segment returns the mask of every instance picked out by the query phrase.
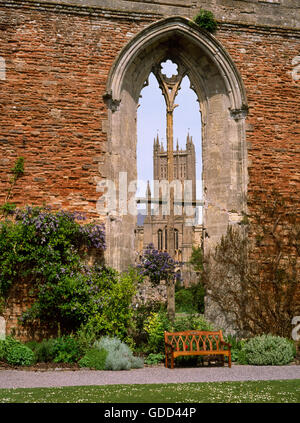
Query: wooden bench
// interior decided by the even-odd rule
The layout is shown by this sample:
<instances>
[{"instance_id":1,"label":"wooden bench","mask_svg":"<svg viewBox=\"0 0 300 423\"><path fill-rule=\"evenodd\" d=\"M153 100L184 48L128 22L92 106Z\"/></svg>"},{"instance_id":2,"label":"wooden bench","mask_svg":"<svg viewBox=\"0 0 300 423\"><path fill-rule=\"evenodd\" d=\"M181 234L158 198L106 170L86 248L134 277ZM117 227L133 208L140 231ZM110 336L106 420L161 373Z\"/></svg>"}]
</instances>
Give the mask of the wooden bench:
<instances>
[{"instance_id":1,"label":"wooden bench","mask_svg":"<svg viewBox=\"0 0 300 423\"><path fill-rule=\"evenodd\" d=\"M222 331L207 331L189 330L191 331L177 332L165 332L165 367L168 367L169 359L171 362L171 368L174 369L174 359L179 356L212 355L221 355L223 364L224 365L226 355L228 358L228 367L231 367L231 345L223 340Z\"/></svg>"}]
</instances>

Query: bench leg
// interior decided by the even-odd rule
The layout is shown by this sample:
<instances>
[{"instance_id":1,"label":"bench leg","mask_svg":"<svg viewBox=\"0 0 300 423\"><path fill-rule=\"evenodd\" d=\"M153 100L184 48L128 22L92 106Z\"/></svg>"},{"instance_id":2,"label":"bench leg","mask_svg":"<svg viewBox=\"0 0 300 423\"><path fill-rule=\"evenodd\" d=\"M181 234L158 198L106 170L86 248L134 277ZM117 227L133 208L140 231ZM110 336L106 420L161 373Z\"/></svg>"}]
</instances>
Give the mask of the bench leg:
<instances>
[{"instance_id":1,"label":"bench leg","mask_svg":"<svg viewBox=\"0 0 300 423\"><path fill-rule=\"evenodd\" d=\"M172 353L171 358L171 369L175 368L174 367L174 358Z\"/></svg>"},{"instance_id":2,"label":"bench leg","mask_svg":"<svg viewBox=\"0 0 300 423\"><path fill-rule=\"evenodd\" d=\"M228 367L231 368L231 353L229 353L228 358Z\"/></svg>"},{"instance_id":3,"label":"bench leg","mask_svg":"<svg viewBox=\"0 0 300 423\"><path fill-rule=\"evenodd\" d=\"M223 355L221 355L221 362L223 367L224 367L225 361L225 356Z\"/></svg>"}]
</instances>

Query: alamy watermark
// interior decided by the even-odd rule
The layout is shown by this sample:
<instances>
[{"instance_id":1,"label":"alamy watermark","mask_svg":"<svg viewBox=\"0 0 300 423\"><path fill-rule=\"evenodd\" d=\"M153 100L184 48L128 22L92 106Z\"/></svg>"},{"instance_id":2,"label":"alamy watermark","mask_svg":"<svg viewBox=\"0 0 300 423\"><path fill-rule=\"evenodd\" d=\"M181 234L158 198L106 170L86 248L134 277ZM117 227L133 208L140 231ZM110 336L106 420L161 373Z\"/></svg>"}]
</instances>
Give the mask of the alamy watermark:
<instances>
[{"instance_id":1,"label":"alamy watermark","mask_svg":"<svg viewBox=\"0 0 300 423\"><path fill-rule=\"evenodd\" d=\"M173 194L174 215L184 215L192 218L195 214L196 205L203 205L202 201L196 201L193 197L193 180L183 180L185 181L175 180L171 182L164 180L156 180L152 181L153 191L150 196L146 192L144 197L136 198L137 186L144 182L139 180L128 181L127 172L120 172L117 183L111 180L103 180L98 182L96 190L104 194L98 200L96 206L97 212L102 215L116 215L118 214L123 215L130 214L136 216L138 212L137 204L144 204L146 213L151 207L151 215L162 215L166 216L170 215L171 205L171 190Z\"/></svg>"}]
</instances>

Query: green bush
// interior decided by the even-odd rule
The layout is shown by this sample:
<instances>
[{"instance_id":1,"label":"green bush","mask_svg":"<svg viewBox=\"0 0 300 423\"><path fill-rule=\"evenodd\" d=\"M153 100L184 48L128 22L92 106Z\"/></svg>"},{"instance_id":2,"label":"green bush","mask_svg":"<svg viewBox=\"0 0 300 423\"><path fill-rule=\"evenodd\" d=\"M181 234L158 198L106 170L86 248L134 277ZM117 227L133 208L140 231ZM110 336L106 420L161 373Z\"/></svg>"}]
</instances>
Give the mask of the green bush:
<instances>
[{"instance_id":1,"label":"green bush","mask_svg":"<svg viewBox=\"0 0 300 423\"><path fill-rule=\"evenodd\" d=\"M33 351L38 362L75 363L82 356L83 352L80 344L78 340L74 337L70 335L66 335L56 338L46 339L38 343L29 343L27 344Z\"/></svg>"},{"instance_id":2,"label":"green bush","mask_svg":"<svg viewBox=\"0 0 300 423\"><path fill-rule=\"evenodd\" d=\"M144 351L145 347L148 342L147 337L148 337L147 333L144 328L147 320L150 314L154 312L158 312L165 308L165 304L157 301L148 301L144 303L139 303L133 307L133 314L131 330L131 334L135 343L140 350Z\"/></svg>"},{"instance_id":3,"label":"green bush","mask_svg":"<svg viewBox=\"0 0 300 423\"><path fill-rule=\"evenodd\" d=\"M176 315L173 325L169 320L165 311L161 311L157 313L151 313L146 322L144 328L148 335L147 351L145 352L152 353L164 353L164 332L178 332L190 330L199 330L210 331L215 329L209 322L208 323L202 315L192 314Z\"/></svg>"},{"instance_id":4,"label":"green bush","mask_svg":"<svg viewBox=\"0 0 300 423\"><path fill-rule=\"evenodd\" d=\"M176 316L172 329L172 331L178 332L183 331L190 330L194 330L211 331L215 330L212 324L207 321L206 320L202 315L192 314L186 314L188 315Z\"/></svg>"},{"instance_id":5,"label":"green bush","mask_svg":"<svg viewBox=\"0 0 300 423\"><path fill-rule=\"evenodd\" d=\"M82 354L79 343L75 337L71 336L65 335L54 340L54 348L55 356L53 361L57 363L63 362L64 363L74 363L78 361Z\"/></svg>"},{"instance_id":6,"label":"green bush","mask_svg":"<svg viewBox=\"0 0 300 423\"><path fill-rule=\"evenodd\" d=\"M88 350L84 356L78 362L80 367L87 367L92 368L98 370L104 370L105 368L105 364L107 356L107 351L103 349L91 348L93 349Z\"/></svg>"},{"instance_id":7,"label":"green bush","mask_svg":"<svg viewBox=\"0 0 300 423\"><path fill-rule=\"evenodd\" d=\"M159 311L161 312L156 312L151 313L145 323L144 329L148 335L147 352L150 353L164 353L164 331L171 331L171 324L169 320L165 311Z\"/></svg>"},{"instance_id":8,"label":"green bush","mask_svg":"<svg viewBox=\"0 0 300 423\"><path fill-rule=\"evenodd\" d=\"M193 20L199 27L204 29L212 33L216 31L217 27L217 23L212 12L202 9L201 8L199 12L193 19Z\"/></svg>"},{"instance_id":9,"label":"green bush","mask_svg":"<svg viewBox=\"0 0 300 423\"><path fill-rule=\"evenodd\" d=\"M92 349L94 343L97 339L98 336L93 327L86 327L85 325L81 325L81 327L77 330L75 335L79 345L79 347L83 354L85 354L88 350Z\"/></svg>"},{"instance_id":10,"label":"green bush","mask_svg":"<svg viewBox=\"0 0 300 423\"><path fill-rule=\"evenodd\" d=\"M150 353L147 357L145 361L146 364L150 365L157 364L163 361L165 357L164 354L160 353L154 354L155 353Z\"/></svg>"},{"instance_id":11,"label":"green bush","mask_svg":"<svg viewBox=\"0 0 300 423\"><path fill-rule=\"evenodd\" d=\"M233 362L237 362L240 364L247 364L247 361L245 351L243 350L246 340L242 340L240 339L236 336L232 335L228 335L224 337L225 341L231 344L231 358Z\"/></svg>"},{"instance_id":12,"label":"green bush","mask_svg":"<svg viewBox=\"0 0 300 423\"><path fill-rule=\"evenodd\" d=\"M136 291L136 285L140 279L136 270L131 269L127 272L119 274L111 269L107 275L103 274L99 275L98 294L95 304L91 303L92 311L89 308L87 311L89 315L86 325L87 329L91 329L98 334L114 336L128 341L128 330L132 324L133 313L132 304L132 298Z\"/></svg>"},{"instance_id":13,"label":"green bush","mask_svg":"<svg viewBox=\"0 0 300 423\"><path fill-rule=\"evenodd\" d=\"M99 341L94 342L94 347L100 350L104 349L107 353L105 365L105 370L128 370L132 368L142 368L144 364L143 359L138 357L134 357L132 352L128 346L120 340L116 338L103 337Z\"/></svg>"},{"instance_id":14,"label":"green bush","mask_svg":"<svg viewBox=\"0 0 300 423\"><path fill-rule=\"evenodd\" d=\"M55 349L55 339L50 339L46 340L46 339L38 343L27 343L28 347L32 349L35 355L37 363L38 362L52 362L54 359L56 354Z\"/></svg>"},{"instance_id":15,"label":"green bush","mask_svg":"<svg viewBox=\"0 0 300 423\"><path fill-rule=\"evenodd\" d=\"M186 289L184 288L182 289L181 289L175 293L175 298L176 312L197 312L194 305L194 298L192 293L190 289Z\"/></svg>"},{"instance_id":16,"label":"green bush","mask_svg":"<svg viewBox=\"0 0 300 423\"><path fill-rule=\"evenodd\" d=\"M32 365L35 361L35 356L32 350L28 347L23 344L19 341L11 337L7 337L6 339L0 342L0 351L1 359L5 360L8 363L12 365L19 365L28 366Z\"/></svg>"},{"instance_id":17,"label":"green bush","mask_svg":"<svg viewBox=\"0 0 300 423\"><path fill-rule=\"evenodd\" d=\"M4 340L0 340L0 361L4 360L5 358L5 342Z\"/></svg>"},{"instance_id":18,"label":"green bush","mask_svg":"<svg viewBox=\"0 0 300 423\"><path fill-rule=\"evenodd\" d=\"M294 356L293 346L288 339L268 334L255 337L248 340L243 347L242 351L243 351L246 357L248 364L253 365L284 365L289 363L293 360Z\"/></svg>"},{"instance_id":19,"label":"green bush","mask_svg":"<svg viewBox=\"0 0 300 423\"><path fill-rule=\"evenodd\" d=\"M12 210L12 216L0 222L0 296L6 298L12 285L24 280L30 285L35 301L32 307L26 311L20 319L20 323L30 323L36 319L54 326L60 323L63 329L74 329L87 321L86 312L97 297L97 276L103 273L101 269L84 265L83 260L90 248L96 248L101 252L105 247L105 234L103 225L95 224L82 224L78 223L85 218L78 213L61 211L53 212L49 207L27 207L23 209Z\"/></svg>"}]
</instances>

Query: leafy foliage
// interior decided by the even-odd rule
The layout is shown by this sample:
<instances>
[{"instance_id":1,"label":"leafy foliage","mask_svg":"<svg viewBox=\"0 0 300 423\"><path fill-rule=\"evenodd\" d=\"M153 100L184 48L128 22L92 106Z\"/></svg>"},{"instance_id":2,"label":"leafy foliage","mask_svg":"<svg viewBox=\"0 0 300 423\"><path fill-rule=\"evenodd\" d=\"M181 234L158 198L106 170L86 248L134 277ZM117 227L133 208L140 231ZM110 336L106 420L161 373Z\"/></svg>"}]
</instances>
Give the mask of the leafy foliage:
<instances>
[{"instance_id":1,"label":"leafy foliage","mask_svg":"<svg viewBox=\"0 0 300 423\"><path fill-rule=\"evenodd\" d=\"M32 349L38 362L45 362L68 363L73 363L78 361L82 354L80 344L76 338L72 336L68 335L64 335L57 338L44 339L43 341L39 342L33 342L27 343L27 346Z\"/></svg>"},{"instance_id":2,"label":"leafy foliage","mask_svg":"<svg viewBox=\"0 0 300 423\"><path fill-rule=\"evenodd\" d=\"M177 315L173 323L168 318L167 313L162 310L156 313L151 313L145 324L145 330L148 334L147 351L149 353L164 353L164 332L177 332L189 330L200 330L207 331L214 330L213 326L208 322L205 319L202 315L190 314Z\"/></svg>"},{"instance_id":3,"label":"leafy foliage","mask_svg":"<svg viewBox=\"0 0 300 423\"><path fill-rule=\"evenodd\" d=\"M291 362L294 357L294 353L292 345L288 340L282 337L270 335L270 334L258 336L251 339L246 342L242 349L246 355L247 363L251 365L285 365Z\"/></svg>"},{"instance_id":4,"label":"leafy foliage","mask_svg":"<svg viewBox=\"0 0 300 423\"><path fill-rule=\"evenodd\" d=\"M197 283L193 283L190 287L186 288L182 286L176 287L175 297L176 307L176 311L179 313L204 313L204 305L205 289L200 281Z\"/></svg>"},{"instance_id":5,"label":"leafy foliage","mask_svg":"<svg viewBox=\"0 0 300 423\"><path fill-rule=\"evenodd\" d=\"M189 262L193 267L196 273L201 274L203 271L203 255L202 248L199 246L197 246L197 247L193 245L192 248L192 253Z\"/></svg>"},{"instance_id":6,"label":"leafy foliage","mask_svg":"<svg viewBox=\"0 0 300 423\"><path fill-rule=\"evenodd\" d=\"M247 364L246 355L243 349L244 346L246 341L245 339L238 339L236 336L232 335L228 335L226 336L225 337L225 341L231 344L231 358L233 362L237 362L240 364Z\"/></svg>"},{"instance_id":7,"label":"leafy foliage","mask_svg":"<svg viewBox=\"0 0 300 423\"><path fill-rule=\"evenodd\" d=\"M212 12L202 9L201 8L199 12L193 19L193 20L199 27L208 31L212 33L216 31L217 27L217 23Z\"/></svg>"},{"instance_id":8,"label":"leafy foliage","mask_svg":"<svg viewBox=\"0 0 300 423\"><path fill-rule=\"evenodd\" d=\"M102 225L90 225L82 226L76 221L84 219L80 214L62 211L52 213L50 208L28 207L14 211L14 220L7 219L0 223L0 294L6 296L11 285L21 279L25 279L37 282L55 284L65 275L71 276L77 271L82 271L79 252L82 247L105 248L104 229Z\"/></svg>"},{"instance_id":9,"label":"leafy foliage","mask_svg":"<svg viewBox=\"0 0 300 423\"><path fill-rule=\"evenodd\" d=\"M107 304L109 294L113 289L115 294L119 297L118 275L113 270L98 266L89 267L83 264L84 256L90 248L95 248L102 252L105 247L105 234L103 225L90 223L81 225L79 221L85 219L81 214L74 212L57 211L53 213L49 207L28 207L14 211L14 219L8 219L0 223L0 295L7 298L11 285L21 280L31 284L36 300L32 307L20 319L24 323L38 319L43 322L60 322L63 328L78 328L82 322L87 322L91 313L101 312L101 307L103 303Z\"/></svg>"},{"instance_id":10,"label":"leafy foliage","mask_svg":"<svg viewBox=\"0 0 300 423\"><path fill-rule=\"evenodd\" d=\"M155 353L164 352L164 331L171 331L171 323L169 320L165 311L161 311L159 312L152 312L148 318L145 323L144 329L148 335L147 352L151 353Z\"/></svg>"},{"instance_id":11,"label":"leafy foliage","mask_svg":"<svg viewBox=\"0 0 300 423\"><path fill-rule=\"evenodd\" d=\"M150 365L154 365L159 363L163 361L164 359L164 355L161 353L156 353L158 354L152 353L150 353L145 361L146 364Z\"/></svg>"},{"instance_id":12,"label":"leafy foliage","mask_svg":"<svg viewBox=\"0 0 300 423\"><path fill-rule=\"evenodd\" d=\"M107 356L107 351L103 349L102 349L93 348L88 350L84 356L78 362L80 367L85 367L92 368L98 370L104 370L105 368L105 364Z\"/></svg>"},{"instance_id":13,"label":"leafy foliage","mask_svg":"<svg viewBox=\"0 0 300 423\"><path fill-rule=\"evenodd\" d=\"M21 365L28 366L32 365L35 361L35 356L32 350L23 344L19 341L11 337L8 337L4 340L0 341L0 359L4 359L8 363L12 365Z\"/></svg>"},{"instance_id":14,"label":"leafy foliage","mask_svg":"<svg viewBox=\"0 0 300 423\"><path fill-rule=\"evenodd\" d=\"M131 335L137 347L143 351L144 345L148 343L148 338L147 333L144 328L146 321L151 313L155 312L159 312L159 310L164 309L164 304L158 301L147 300L149 301L143 302L141 301L134 305L133 310L133 314L131 330Z\"/></svg>"}]
</instances>

